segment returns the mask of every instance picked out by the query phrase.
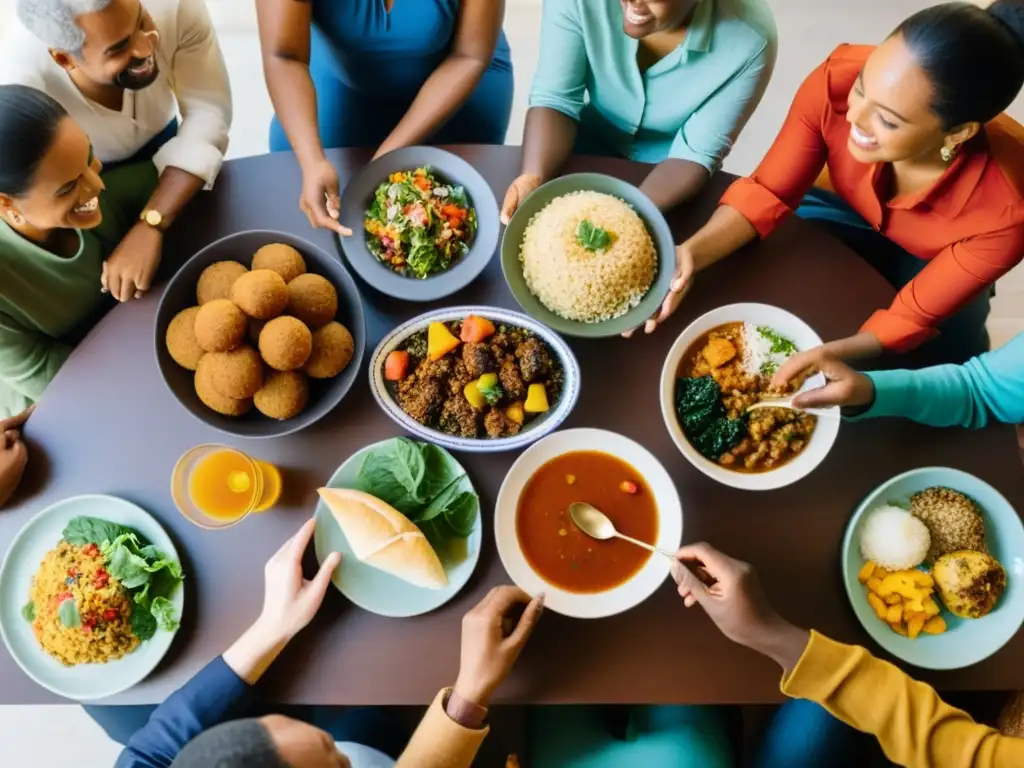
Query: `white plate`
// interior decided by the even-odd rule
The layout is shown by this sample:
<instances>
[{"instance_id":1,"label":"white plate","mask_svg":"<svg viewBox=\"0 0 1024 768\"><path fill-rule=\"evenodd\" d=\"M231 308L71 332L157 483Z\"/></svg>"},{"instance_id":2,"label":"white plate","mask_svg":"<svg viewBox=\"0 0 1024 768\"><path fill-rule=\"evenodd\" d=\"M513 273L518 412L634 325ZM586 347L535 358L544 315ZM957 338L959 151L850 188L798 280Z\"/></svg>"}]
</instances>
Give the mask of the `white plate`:
<instances>
[{"instance_id":1,"label":"white plate","mask_svg":"<svg viewBox=\"0 0 1024 768\"><path fill-rule=\"evenodd\" d=\"M385 336L372 355L369 370L370 387L374 398L387 415L409 432L422 440L454 450L477 453L519 450L558 428L566 419L577 402L580 391L580 372L578 363L568 344L550 329L525 314L490 306L460 306L425 313L404 323ZM505 324L530 331L547 344L561 366L564 374L562 391L558 400L552 404L549 411L527 424L516 436L499 438L462 438L424 426L404 412L392 396L383 377L384 364L389 353L411 336L427 328L431 322L446 322L463 319L472 314L486 318L497 324Z\"/></svg>"},{"instance_id":2,"label":"white plate","mask_svg":"<svg viewBox=\"0 0 1024 768\"><path fill-rule=\"evenodd\" d=\"M119 693L132 687L149 675L169 649L175 633L158 629L153 638L140 644L132 653L104 664L82 664L67 668L42 650L21 610L28 601L32 579L46 553L57 546L67 523L75 516L94 517L129 527L169 556L181 562L176 549L164 530L152 516L134 504L115 497L102 495L86 495L66 499L47 508L28 521L14 539L0 569L0 634L13 658L31 679L52 692L79 701L98 699ZM170 597L179 619L183 616L184 592L180 584Z\"/></svg>"},{"instance_id":3,"label":"white plate","mask_svg":"<svg viewBox=\"0 0 1024 768\"><path fill-rule=\"evenodd\" d=\"M727 469L701 455L693 446L682 431L675 409L675 392L678 368L686 352L701 335L718 326L733 322L746 322L770 327L793 342L800 352L822 345L822 340L810 326L798 317L783 309L768 305L753 303L743 303L724 306L708 312L691 323L675 341L668 354L661 373L660 400L664 423L680 452L701 472L724 485L744 490L759 491L777 489L796 482L809 474L825 459L837 437L840 421L838 408L825 409L835 415L820 417L808 445L801 454L776 469L755 473L738 472ZM806 379L803 390L825 386L824 376L820 373Z\"/></svg>"},{"instance_id":4,"label":"white plate","mask_svg":"<svg viewBox=\"0 0 1024 768\"><path fill-rule=\"evenodd\" d=\"M514 582L530 595L546 592L545 608L575 618L599 618L620 613L640 604L656 590L670 573L669 559L653 553L643 567L627 581L609 590L595 593L577 593L566 591L547 582L533 570L523 554L516 530L516 519L518 502L525 485L542 465L563 454L579 451L599 451L610 454L634 467L652 489L658 513L658 535L655 547L675 552L681 541L683 520L681 503L673 481L658 460L640 444L619 434L599 429L580 428L557 432L532 445L514 462L501 487L496 504L495 531L498 550L504 567Z\"/></svg>"},{"instance_id":5,"label":"white plate","mask_svg":"<svg viewBox=\"0 0 1024 768\"><path fill-rule=\"evenodd\" d=\"M335 570L332 580L335 587L352 603L370 612L389 617L399 618L415 616L432 611L448 602L463 588L475 569L479 556L482 538L482 513L478 515L473 531L466 540L466 552L457 562L442 560L449 583L444 589L434 590L415 586L379 569L361 563L354 555L344 533L322 499L317 506L314 545L318 562L322 563L331 552L338 551L343 555L341 565ZM332 488L354 488L365 454L389 441L385 440L361 449L342 464L326 485ZM464 471L460 464L448 454L449 461L460 470ZM472 484L467 474L465 481L471 490Z\"/></svg>"}]
</instances>

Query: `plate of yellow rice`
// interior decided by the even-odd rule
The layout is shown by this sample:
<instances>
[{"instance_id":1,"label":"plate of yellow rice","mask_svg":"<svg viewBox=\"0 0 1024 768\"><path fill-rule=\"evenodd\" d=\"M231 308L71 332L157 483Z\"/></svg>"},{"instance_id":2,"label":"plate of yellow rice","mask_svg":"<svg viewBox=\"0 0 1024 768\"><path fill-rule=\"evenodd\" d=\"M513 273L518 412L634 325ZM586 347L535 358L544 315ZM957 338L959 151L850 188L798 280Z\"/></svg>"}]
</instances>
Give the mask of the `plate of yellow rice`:
<instances>
[{"instance_id":1,"label":"plate of yellow rice","mask_svg":"<svg viewBox=\"0 0 1024 768\"><path fill-rule=\"evenodd\" d=\"M112 496L92 495L71 498L50 506L31 519L16 536L0 567L0 635L14 659L28 676L52 692L80 701L103 698L124 691L144 679L157 665L170 646L182 614L184 600L180 560L172 542L155 518L137 506Z\"/></svg>"}]
</instances>

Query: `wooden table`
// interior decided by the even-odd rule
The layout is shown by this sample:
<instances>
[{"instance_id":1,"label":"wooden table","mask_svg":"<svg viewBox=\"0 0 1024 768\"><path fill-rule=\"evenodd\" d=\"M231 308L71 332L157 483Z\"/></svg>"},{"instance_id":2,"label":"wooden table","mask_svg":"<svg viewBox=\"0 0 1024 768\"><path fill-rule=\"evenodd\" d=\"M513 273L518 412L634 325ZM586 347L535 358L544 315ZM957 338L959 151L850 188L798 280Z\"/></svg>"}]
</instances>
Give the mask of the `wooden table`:
<instances>
[{"instance_id":1,"label":"wooden table","mask_svg":"<svg viewBox=\"0 0 1024 768\"><path fill-rule=\"evenodd\" d=\"M0 553L30 516L59 499L83 493L111 493L137 503L157 516L177 543L187 575L184 624L167 658L145 682L109 703L158 703L230 644L261 610L263 562L314 510L317 489L354 450L400 431L374 404L363 374L343 404L319 425L297 435L272 441L233 441L197 422L173 399L161 380L154 356L153 326L160 288L143 299L115 309L80 345L52 384L26 429L33 455L20 503L0 513ZM652 337L571 342L582 366L582 396L566 427L596 426L627 434L654 452L676 480L683 503L685 541L704 539L759 566L768 595L789 618L839 639L870 644L848 605L840 580L839 544L847 520L860 499L884 479L917 466L950 465L974 473L996 486L1018 508L1024 508L1024 480L1011 428L1000 425L974 432L929 429L898 421L845 424L828 459L812 475L790 488L764 493L741 492L716 484L694 469L674 447L659 415L658 386L662 361L675 337L691 320L715 306L742 301L770 302L799 314L826 339L847 335L893 296L893 290L857 257L809 223L793 219L770 238L701 275L675 318ZM641 606L623 615L592 622L546 614L498 700L508 702L764 702L780 699L774 663L725 640L699 609L685 610L669 583ZM280 702L316 704L424 704L457 674L461 615L495 584L509 582L496 553L489 510L515 454L460 456L481 493L485 533L479 568L459 597L433 614L405 620L383 618L355 609L333 589L315 620L291 645L265 678L265 697ZM291 231L334 250L332 236L311 229L297 208L300 174L290 153L227 162L214 192L200 196L175 226L164 255L170 269L216 237L251 227ZM280 508L223 532L195 528L176 511L168 490L175 459L194 444L227 441L285 468L286 490ZM946 689L1024 688L1024 667L1012 662L1024 652L1024 635L1018 635L999 655L969 670L918 675ZM519 166L518 149L464 147L456 150L479 169L500 199ZM431 308L386 299L363 285L370 348L397 322ZM7 653L0 653L0 704L48 703L59 700L26 678ZM446 302L515 306L495 258L481 278ZM706 220L731 177L720 173L699 200L670 216L675 237L682 238ZM638 183L647 171L643 166L615 160L577 158L568 170L605 172ZM330 154L344 181L369 160L366 152L341 150Z\"/></svg>"}]
</instances>

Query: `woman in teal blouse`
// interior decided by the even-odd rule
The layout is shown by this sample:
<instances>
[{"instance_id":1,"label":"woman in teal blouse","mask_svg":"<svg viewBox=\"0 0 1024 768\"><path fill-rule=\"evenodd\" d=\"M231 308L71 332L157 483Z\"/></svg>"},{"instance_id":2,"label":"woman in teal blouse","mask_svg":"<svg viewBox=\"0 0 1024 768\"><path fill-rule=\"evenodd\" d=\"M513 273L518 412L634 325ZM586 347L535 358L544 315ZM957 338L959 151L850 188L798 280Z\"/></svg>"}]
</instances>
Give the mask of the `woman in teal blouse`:
<instances>
[{"instance_id":1,"label":"woman in teal blouse","mask_svg":"<svg viewBox=\"0 0 1024 768\"><path fill-rule=\"evenodd\" d=\"M617 156L657 164L640 187L663 211L693 197L721 163L763 93L773 68L776 35L772 15L763 0L544 0L540 58L531 93L525 131L521 175L510 185L501 212L506 223L523 198L552 176L572 153Z\"/></svg>"}]
</instances>

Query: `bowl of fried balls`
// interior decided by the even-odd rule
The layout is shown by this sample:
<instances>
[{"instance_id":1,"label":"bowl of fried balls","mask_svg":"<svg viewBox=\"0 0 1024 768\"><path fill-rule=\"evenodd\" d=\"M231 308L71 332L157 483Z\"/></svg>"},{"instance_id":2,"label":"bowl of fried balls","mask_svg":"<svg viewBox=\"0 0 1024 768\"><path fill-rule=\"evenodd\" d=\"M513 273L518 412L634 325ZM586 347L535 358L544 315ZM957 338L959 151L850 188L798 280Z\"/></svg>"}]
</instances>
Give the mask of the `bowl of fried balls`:
<instances>
[{"instance_id":1,"label":"bowl of fried balls","mask_svg":"<svg viewBox=\"0 0 1024 768\"><path fill-rule=\"evenodd\" d=\"M164 292L157 314L156 345L158 363L166 384L182 405L200 420L224 432L241 437L274 437L293 433L321 419L342 400L356 378L365 347L365 329L362 305L356 284L339 259L305 240L278 231L247 231L222 238L197 253L175 274Z\"/></svg>"}]
</instances>

